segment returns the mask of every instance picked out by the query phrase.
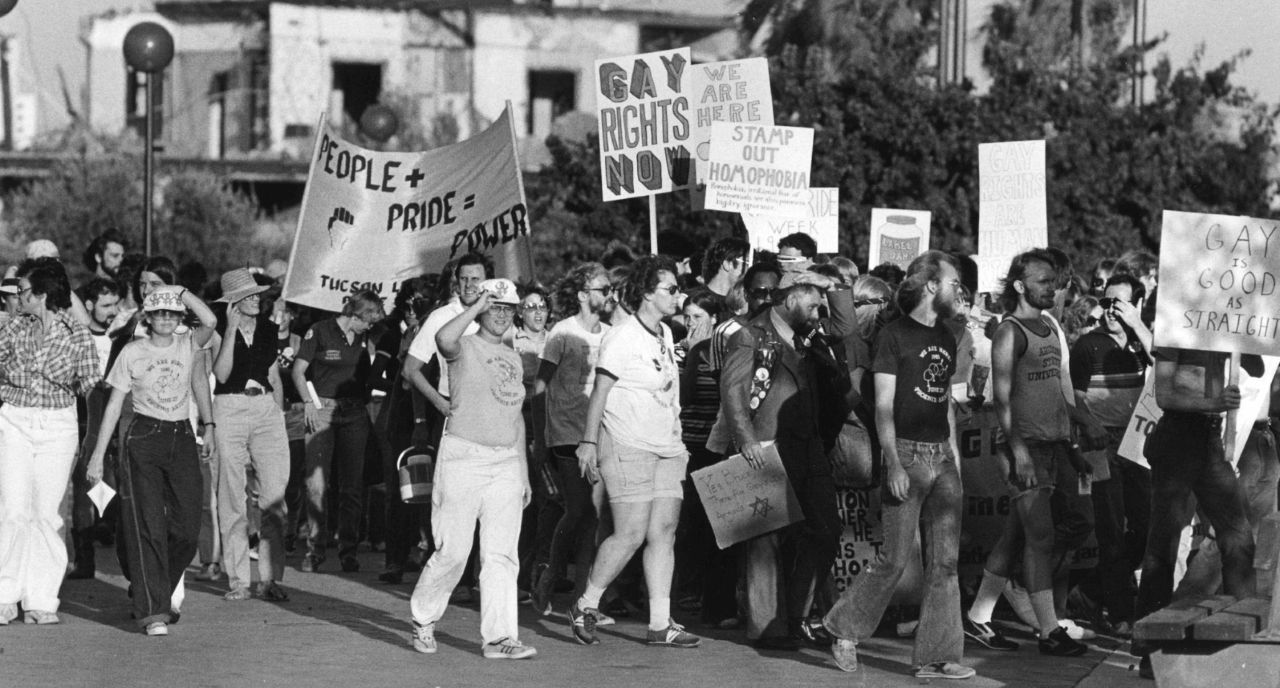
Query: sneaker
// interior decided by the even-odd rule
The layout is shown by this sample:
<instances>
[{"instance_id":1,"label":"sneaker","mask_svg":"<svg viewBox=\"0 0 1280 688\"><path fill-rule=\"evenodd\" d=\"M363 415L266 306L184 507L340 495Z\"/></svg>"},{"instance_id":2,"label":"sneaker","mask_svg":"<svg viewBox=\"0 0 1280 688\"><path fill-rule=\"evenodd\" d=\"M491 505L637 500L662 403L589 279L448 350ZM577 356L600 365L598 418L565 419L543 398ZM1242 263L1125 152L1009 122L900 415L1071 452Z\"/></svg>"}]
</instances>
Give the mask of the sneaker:
<instances>
[{"instance_id":1,"label":"sneaker","mask_svg":"<svg viewBox=\"0 0 1280 688\"><path fill-rule=\"evenodd\" d=\"M823 648L830 647L834 640L833 636L829 633L820 620L816 619L805 619L800 621L796 628L796 632L799 638L808 643L814 646Z\"/></svg>"},{"instance_id":2,"label":"sneaker","mask_svg":"<svg viewBox=\"0 0 1280 688\"><path fill-rule=\"evenodd\" d=\"M1068 619L1059 619L1059 625L1067 630L1070 637L1074 640L1091 640L1096 639L1097 635L1093 630L1078 625L1074 620Z\"/></svg>"},{"instance_id":3,"label":"sneaker","mask_svg":"<svg viewBox=\"0 0 1280 688\"><path fill-rule=\"evenodd\" d=\"M855 641L847 640L839 638L835 638L831 648L833 659L838 668L846 672L855 672L858 668L858 661Z\"/></svg>"},{"instance_id":4,"label":"sneaker","mask_svg":"<svg viewBox=\"0 0 1280 688\"><path fill-rule=\"evenodd\" d=\"M1071 638L1066 628L1059 627L1051 631L1049 635L1039 640L1039 649L1041 654L1048 655L1070 657L1083 655L1089 650L1085 644Z\"/></svg>"},{"instance_id":5,"label":"sneaker","mask_svg":"<svg viewBox=\"0 0 1280 688\"><path fill-rule=\"evenodd\" d=\"M588 610L595 617L597 626L610 626L616 624L616 620L599 609Z\"/></svg>"},{"instance_id":6,"label":"sneaker","mask_svg":"<svg viewBox=\"0 0 1280 688\"><path fill-rule=\"evenodd\" d=\"M575 601L568 612L574 636L579 643L585 645L594 645L599 643L596 631L597 622L596 609L588 609L584 610L580 608L579 602Z\"/></svg>"},{"instance_id":7,"label":"sneaker","mask_svg":"<svg viewBox=\"0 0 1280 688\"><path fill-rule=\"evenodd\" d=\"M17 618L18 614L18 605L15 603L10 603L6 604L0 604L0 625L6 625Z\"/></svg>"},{"instance_id":8,"label":"sneaker","mask_svg":"<svg viewBox=\"0 0 1280 688\"><path fill-rule=\"evenodd\" d=\"M420 624L415 621L413 624L413 634L412 645L415 651L422 653L429 654L436 653L438 648L434 635L434 623Z\"/></svg>"},{"instance_id":9,"label":"sneaker","mask_svg":"<svg viewBox=\"0 0 1280 688\"><path fill-rule=\"evenodd\" d=\"M194 577L198 580L205 581L216 581L222 574L221 566L216 562L204 563L201 569Z\"/></svg>"},{"instance_id":10,"label":"sneaker","mask_svg":"<svg viewBox=\"0 0 1280 688\"><path fill-rule=\"evenodd\" d=\"M54 612L35 610L25 611L24 623L29 624L49 625L60 623L60 617Z\"/></svg>"},{"instance_id":11,"label":"sneaker","mask_svg":"<svg viewBox=\"0 0 1280 688\"><path fill-rule=\"evenodd\" d=\"M279 583L275 581L265 581L258 584L257 591L258 597L264 601L273 602L285 602L289 601L289 597L287 593Z\"/></svg>"},{"instance_id":12,"label":"sneaker","mask_svg":"<svg viewBox=\"0 0 1280 688\"><path fill-rule=\"evenodd\" d=\"M508 638L504 638L493 643L488 643L483 646L483 656L487 659L526 659L534 656L538 653L534 647L525 645L519 641Z\"/></svg>"},{"instance_id":13,"label":"sneaker","mask_svg":"<svg viewBox=\"0 0 1280 688\"><path fill-rule=\"evenodd\" d=\"M544 563L538 565L533 573L532 596L532 604L537 613L544 616L548 615L552 612L551 599L555 576L549 575L549 565Z\"/></svg>"},{"instance_id":14,"label":"sneaker","mask_svg":"<svg viewBox=\"0 0 1280 688\"><path fill-rule=\"evenodd\" d=\"M237 587L224 594L223 599L229 601L242 601L251 599L252 595L248 587Z\"/></svg>"},{"instance_id":15,"label":"sneaker","mask_svg":"<svg viewBox=\"0 0 1280 688\"><path fill-rule=\"evenodd\" d=\"M683 627L669 619L669 624L665 629L657 630L648 629L646 643L655 646L664 646L680 648L697 648L700 644L702 639L685 631Z\"/></svg>"},{"instance_id":16,"label":"sneaker","mask_svg":"<svg viewBox=\"0 0 1280 688\"><path fill-rule=\"evenodd\" d=\"M300 569L302 572L311 573L316 572L325 559L323 556L312 554L308 554L303 557L300 565Z\"/></svg>"},{"instance_id":17,"label":"sneaker","mask_svg":"<svg viewBox=\"0 0 1280 688\"><path fill-rule=\"evenodd\" d=\"M350 573L358 572L360 569L360 564L358 560L355 556L348 555L341 558L341 567L343 572Z\"/></svg>"},{"instance_id":18,"label":"sneaker","mask_svg":"<svg viewBox=\"0 0 1280 688\"><path fill-rule=\"evenodd\" d=\"M148 624L145 629L146 636L167 636L169 632L167 623L160 621L156 621Z\"/></svg>"},{"instance_id":19,"label":"sneaker","mask_svg":"<svg viewBox=\"0 0 1280 688\"><path fill-rule=\"evenodd\" d=\"M914 677L924 679L934 678L949 679L967 679L972 677L977 673L973 668L950 662L935 662L920 666L915 672Z\"/></svg>"},{"instance_id":20,"label":"sneaker","mask_svg":"<svg viewBox=\"0 0 1280 688\"><path fill-rule=\"evenodd\" d=\"M988 623L978 623L971 620L965 613L962 617L963 632L965 636L990 649L1001 651L1013 651L1018 649L1018 644L1008 639Z\"/></svg>"}]
</instances>

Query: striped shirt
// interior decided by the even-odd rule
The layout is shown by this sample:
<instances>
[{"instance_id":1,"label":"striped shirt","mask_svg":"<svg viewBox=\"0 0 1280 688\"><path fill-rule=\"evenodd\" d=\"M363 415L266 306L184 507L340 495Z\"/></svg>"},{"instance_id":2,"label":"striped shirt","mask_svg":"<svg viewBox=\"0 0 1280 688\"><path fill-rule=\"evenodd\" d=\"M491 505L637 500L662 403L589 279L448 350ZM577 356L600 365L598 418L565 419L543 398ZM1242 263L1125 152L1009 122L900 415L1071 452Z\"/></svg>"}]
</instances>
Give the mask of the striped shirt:
<instances>
[{"instance_id":1,"label":"striped shirt","mask_svg":"<svg viewBox=\"0 0 1280 688\"><path fill-rule=\"evenodd\" d=\"M1122 346L1106 332L1095 331L1084 335L1076 343L1071 352L1070 369L1072 384L1075 390L1084 393L1084 400L1091 412L1103 426L1118 428L1127 426L1143 389L1147 364L1146 356L1132 339Z\"/></svg>"},{"instance_id":2,"label":"striped shirt","mask_svg":"<svg viewBox=\"0 0 1280 688\"><path fill-rule=\"evenodd\" d=\"M65 311L53 313L52 323L46 333L40 318L32 315L18 315L0 326L0 399L15 406L58 409L72 406L77 396L87 394L102 379L97 350L90 332L86 326L76 321Z\"/></svg>"}]
</instances>

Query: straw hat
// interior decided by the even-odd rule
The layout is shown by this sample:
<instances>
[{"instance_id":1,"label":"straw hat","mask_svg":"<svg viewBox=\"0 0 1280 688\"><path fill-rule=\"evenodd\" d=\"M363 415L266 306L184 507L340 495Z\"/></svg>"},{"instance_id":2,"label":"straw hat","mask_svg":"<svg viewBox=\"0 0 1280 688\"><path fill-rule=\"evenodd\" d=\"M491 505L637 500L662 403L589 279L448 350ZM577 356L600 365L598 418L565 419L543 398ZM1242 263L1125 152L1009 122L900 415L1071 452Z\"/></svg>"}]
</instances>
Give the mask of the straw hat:
<instances>
[{"instance_id":1,"label":"straw hat","mask_svg":"<svg viewBox=\"0 0 1280 688\"><path fill-rule=\"evenodd\" d=\"M228 303L234 303L248 297L268 290L269 286L257 284L248 268L239 268L223 273L220 282L223 295L217 302Z\"/></svg>"}]
</instances>

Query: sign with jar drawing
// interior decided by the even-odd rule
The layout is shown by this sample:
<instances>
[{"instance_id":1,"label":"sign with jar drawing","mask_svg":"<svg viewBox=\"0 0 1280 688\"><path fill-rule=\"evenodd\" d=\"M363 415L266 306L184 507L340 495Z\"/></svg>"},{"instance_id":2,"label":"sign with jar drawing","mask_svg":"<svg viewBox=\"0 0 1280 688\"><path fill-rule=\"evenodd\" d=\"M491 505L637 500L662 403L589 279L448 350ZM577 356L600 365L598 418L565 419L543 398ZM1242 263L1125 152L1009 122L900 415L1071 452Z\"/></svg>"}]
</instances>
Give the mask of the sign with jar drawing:
<instances>
[{"instance_id":1,"label":"sign with jar drawing","mask_svg":"<svg viewBox=\"0 0 1280 688\"><path fill-rule=\"evenodd\" d=\"M874 208L871 214L868 268L873 268L884 263L891 263L905 270L912 260L929 249L929 240L931 213L927 211Z\"/></svg>"}]
</instances>

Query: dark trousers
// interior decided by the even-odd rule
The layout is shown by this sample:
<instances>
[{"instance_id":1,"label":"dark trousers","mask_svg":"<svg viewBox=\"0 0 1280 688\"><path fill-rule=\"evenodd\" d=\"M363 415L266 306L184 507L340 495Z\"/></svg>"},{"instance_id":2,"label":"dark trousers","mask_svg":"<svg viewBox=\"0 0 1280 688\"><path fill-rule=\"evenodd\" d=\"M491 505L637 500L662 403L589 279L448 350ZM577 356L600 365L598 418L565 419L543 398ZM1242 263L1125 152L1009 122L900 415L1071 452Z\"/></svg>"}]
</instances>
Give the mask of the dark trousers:
<instances>
[{"instance_id":1,"label":"dark trousers","mask_svg":"<svg viewBox=\"0 0 1280 688\"><path fill-rule=\"evenodd\" d=\"M1247 517L1246 496L1229 462L1225 459L1220 438L1220 418L1199 414L1166 412L1148 439L1145 452L1151 465L1152 491L1152 508L1149 533L1138 594L1138 619L1165 606L1172 600L1173 577L1180 532L1190 521L1198 504L1214 529L1222 559L1223 588L1226 594L1241 598L1253 594L1256 585L1253 565L1254 541Z\"/></svg>"},{"instance_id":2,"label":"dark trousers","mask_svg":"<svg viewBox=\"0 0 1280 688\"><path fill-rule=\"evenodd\" d=\"M306 440L306 476L308 532L308 554L323 558L329 539L327 491L331 475L336 483L337 505L337 525L340 557L355 556L363 513L364 465L371 424L365 404L359 399L323 399L316 430L308 433Z\"/></svg>"},{"instance_id":3,"label":"dark trousers","mask_svg":"<svg viewBox=\"0 0 1280 688\"><path fill-rule=\"evenodd\" d=\"M167 621L171 610L170 598L186 567L196 555L201 519L202 479L193 431L188 421L163 421L136 414L126 434L126 444L120 460L119 492L122 502L122 525L128 565L125 571L132 585L132 604L135 617L141 627L156 621Z\"/></svg>"},{"instance_id":4,"label":"dark trousers","mask_svg":"<svg viewBox=\"0 0 1280 688\"><path fill-rule=\"evenodd\" d=\"M683 482L684 497L676 544L677 579L682 594L696 595L702 603L702 621L715 623L738 616L736 596L738 578L737 549L732 547L725 550L719 548L703 504L691 478ZM690 447L689 471L692 472L719 462L725 457L702 447Z\"/></svg>"}]
</instances>

